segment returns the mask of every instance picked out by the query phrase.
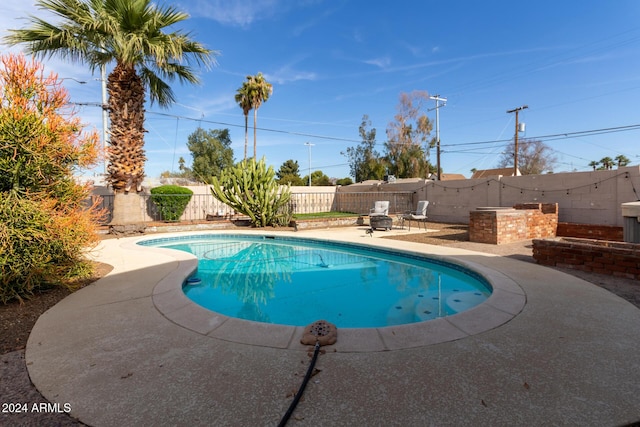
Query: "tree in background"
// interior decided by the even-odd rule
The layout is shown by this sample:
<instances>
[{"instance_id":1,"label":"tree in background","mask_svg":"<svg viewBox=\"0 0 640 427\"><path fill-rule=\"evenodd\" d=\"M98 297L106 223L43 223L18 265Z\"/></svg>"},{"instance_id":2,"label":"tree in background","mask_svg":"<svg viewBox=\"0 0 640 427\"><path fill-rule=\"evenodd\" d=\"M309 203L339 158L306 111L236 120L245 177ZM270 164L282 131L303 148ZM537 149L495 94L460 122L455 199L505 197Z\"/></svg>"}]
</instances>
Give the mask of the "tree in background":
<instances>
[{"instance_id":1,"label":"tree in background","mask_svg":"<svg viewBox=\"0 0 640 427\"><path fill-rule=\"evenodd\" d=\"M359 134L361 138L361 142L356 147L348 147L345 152L340 153L346 156L349 162L351 175L354 177L356 182L361 182L367 180L378 180L382 179L386 171L386 167L378 152L375 150L376 140L376 129L367 130L371 125L368 115L364 115L359 130Z\"/></svg>"},{"instance_id":2,"label":"tree in background","mask_svg":"<svg viewBox=\"0 0 640 427\"><path fill-rule=\"evenodd\" d=\"M311 186L332 186L331 180L328 176L321 171L317 170L311 173ZM305 175L302 179L306 186L309 181L309 175Z\"/></svg>"},{"instance_id":3,"label":"tree in background","mask_svg":"<svg viewBox=\"0 0 640 427\"><path fill-rule=\"evenodd\" d=\"M235 100L243 111L245 122L245 132L244 155L243 160L246 160L247 156L248 138L248 114L252 107L251 98L250 100L249 75L247 79L237 91L235 96Z\"/></svg>"},{"instance_id":4,"label":"tree in background","mask_svg":"<svg viewBox=\"0 0 640 427\"><path fill-rule=\"evenodd\" d=\"M388 166L387 172L399 178L426 177L430 171L428 159L429 155L429 149L433 147L434 141L428 139L433 126L428 118L422 111L425 102L429 100L428 92L423 91L416 91L409 93L401 93L396 115L393 122L389 123L387 130L387 140L385 147L386 152L385 156Z\"/></svg>"},{"instance_id":5,"label":"tree in background","mask_svg":"<svg viewBox=\"0 0 640 427\"><path fill-rule=\"evenodd\" d=\"M86 168L95 164L99 147L97 133L82 133L83 125L69 106L68 95L55 75L44 76L44 67L39 63L26 61L23 56L6 55L1 57L0 82L0 302L27 297L37 290L56 285L69 285L71 279L87 276L91 273L91 265L84 257L85 251L98 242L97 223L102 214L94 206L85 206L91 190L89 186L78 184L73 173L78 168Z\"/></svg>"},{"instance_id":6,"label":"tree in background","mask_svg":"<svg viewBox=\"0 0 640 427\"><path fill-rule=\"evenodd\" d=\"M289 159L282 164L279 169L276 173L277 179L278 184L288 184L292 186L298 186L305 185L305 183L300 176L299 171L299 166L298 162L291 159Z\"/></svg>"},{"instance_id":7,"label":"tree in background","mask_svg":"<svg viewBox=\"0 0 640 427\"><path fill-rule=\"evenodd\" d=\"M346 178L337 179L336 181L336 185L345 186L353 184L353 180L349 177L344 177Z\"/></svg>"},{"instance_id":8,"label":"tree in background","mask_svg":"<svg viewBox=\"0 0 640 427\"><path fill-rule=\"evenodd\" d=\"M522 175L531 175L552 172L558 159L553 155L553 151L549 146L538 140L523 140L519 142L518 151L518 169ZM504 168L513 167L513 152L504 152L499 162L497 167Z\"/></svg>"},{"instance_id":9,"label":"tree in background","mask_svg":"<svg viewBox=\"0 0 640 427\"><path fill-rule=\"evenodd\" d=\"M211 184L213 176L219 176L224 169L234 166L233 151L231 144L230 134L228 129L219 129L206 131L199 127L188 137L187 146L191 153L193 159L192 168L192 173L196 179L207 184Z\"/></svg>"},{"instance_id":10,"label":"tree in background","mask_svg":"<svg viewBox=\"0 0 640 427\"><path fill-rule=\"evenodd\" d=\"M620 167L624 167L630 164L630 159L626 157L626 156L622 154L615 157L615 161L617 162L617 167L620 168Z\"/></svg>"},{"instance_id":11,"label":"tree in background","mask_svg":"<svg viewBox=\"0 0 640 427\"><path fill-rule=\"evenodd\" d=\"M249 101L252 109L254 110L254 140L253 159L256 160L257 152L257 112L261 105L269 99L273 92L273 88L271 84L266 81L262 73L259 72L256 76L246 76L247 82L246 80Z\"/></svg>"},{"instance_id":12,"label":"tree in background","mask_svg":"<svg viewBox=\"0 0 640 427\"><path fill-rule=\"evenodd\" d=\"M611 170L616 164L618 168L624 167L630 164L631 160L624 155L620 154L613 159L607 156L598 161L591 161L588 165L593 168L594 171L599 170Z\"/></svg>"},{"instance_id":13,"label":"tree in background","mask_svg":"<svg viewBox=\"0 0 640 427\"><path fill-rule=\"evenodd\" d=\"M607 156L608 157L603 157L599 162L601 165L602 166L598 169L606 170L610 170L613 168L614 162L612 158Z\"/></svg>"},{"instance_id":14,"label":"tree in background","mask_svg":"<svg viewBox=\"0 0 640 427\"><path fill-rule=\"evenodd\" d=\"M180 156L178 161L179 167L179 171L184 174L190 172L190 168L187 167L185 159L181 156Z\"/></svg>"},{"instance_id":15,"label":"tree in background","mask_svg":"<svg viewBox=\"0 0 640 427\"><path fill-rule=\"evenodd\" d=\"M107 90L109 97L110 138L108 174L107 180L116 192L112 224L140 223L142 219L139 198L122 197L130 191L140 192L144 173L144 113L145 91L149 91L151 103L156 102L163 108L175 102L175 96L168 83L176 79L183 83L197 84L199 80L190 65L193 63L206 66L212 64L215 53L190 38L190 34L175 30L164 32L189 17L185 14L172 6L160 7L147 0L126 1L118 0L36 0L36 6L55 15L57 19L51 22L35 17L29 17L31 28L10 31L5 41L11 44L26 44L28 53L46 57L57 55L65 59L87 63L92 71L115 62L115 67L108 76Z\"/></svg>"},{"instance_id":16,"label":"tree in background","mask_svg":"<svg viewBox=\"0 0 640 427\"><path fill-rule=\"evenodd\" d=\"M178 172L168 170L161 173L160 176L162 183L162 179L175 178L174 183L178 185L187 185L195 179L193 172L186 164L186 160L180 155L178 162L179 166L178 168Z\"/></svg>"}]
</instances>

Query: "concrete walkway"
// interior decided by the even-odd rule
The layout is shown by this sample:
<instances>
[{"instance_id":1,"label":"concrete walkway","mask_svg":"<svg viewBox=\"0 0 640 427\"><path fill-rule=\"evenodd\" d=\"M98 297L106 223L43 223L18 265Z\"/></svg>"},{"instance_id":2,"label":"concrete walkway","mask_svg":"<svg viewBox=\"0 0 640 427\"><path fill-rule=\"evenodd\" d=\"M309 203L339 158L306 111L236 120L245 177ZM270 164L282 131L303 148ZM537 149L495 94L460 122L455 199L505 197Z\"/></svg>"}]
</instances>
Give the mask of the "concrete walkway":
<instances>
[{"instance_id":1,"label":"concrete walkway","mask_svg":"<svg viewBox=\"0 0 640 427\"><path fill-rule=\"evenodd\" d=\"M520 261L484 253L376 238L405 230L375 233L373 239L365 235L364 228L353 227L327 230L301 231L290 235L364 243L439 256L470 266L489 278L497 291L486 303L465 313L413 327L339 330L337 345L324 348L316 366L320 372L313 377L289 424L293 426L542 425L614 426L640 420L640 311L626 301L594 285L555 270ZM160 236L104 240L93 256L115 267L104 279L71 295L39 318L27 344L26 359L32 381L48 401L71 405L71 415L92 426L163 425L277 426L302 380L309 361L308 348L299 344L298 329L228 319L197 307L181 297L180 284L196 265L187 253L135 246L136 241Z\"/></svg>"}]
</instances>

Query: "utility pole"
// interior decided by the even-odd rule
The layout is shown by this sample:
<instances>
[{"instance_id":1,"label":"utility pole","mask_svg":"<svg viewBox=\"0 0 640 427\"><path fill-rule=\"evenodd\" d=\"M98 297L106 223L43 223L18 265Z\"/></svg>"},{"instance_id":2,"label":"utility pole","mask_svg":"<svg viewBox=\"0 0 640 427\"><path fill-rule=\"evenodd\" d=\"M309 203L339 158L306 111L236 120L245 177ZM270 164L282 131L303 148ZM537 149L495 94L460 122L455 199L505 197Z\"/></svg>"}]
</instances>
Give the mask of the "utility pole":
<instances>
[{"instance_id":1,"label":"utility pole","mask_svg":"<svg viewBox=\"0 0 640 427\"><path fill-rule=\"evenodd\" d=\"M311 147L316 145L306 141L304 145L308 146L309 167L308 184L309 187L311 187Z\"/></svg>"},{"instance_id":2,"label":"utility pole","mask_svg":"<svg viewBox=\"0 0 640 427\"><path fill-rule=\"evenodd\" d=\"M440 95L434 95L429 98L436 101L436 105L434 109L436 110L436 136L437 158L437 178L439 182L441 179L441 174L440 157L441 153L440 148L439 122L439 108L446 106L447 98L441 98ZM439 104L439 102L443 102L443 104ZM431 109L427 111L434 110Z\"/></svg>"},{"instance_id":3,"label":"utility pole","mask_svg":"<svg viewBox=\"0 0 640 427\"><path fill-rule=\"evenodd\" d=\"M518 115L519 111L529 108L527 105L523 105L523 106L507 111L507 113L515 113L515 126L514 149L514 176L516 176L518 171L518 132L519 128Z\"/></svg>"}]
</instances>

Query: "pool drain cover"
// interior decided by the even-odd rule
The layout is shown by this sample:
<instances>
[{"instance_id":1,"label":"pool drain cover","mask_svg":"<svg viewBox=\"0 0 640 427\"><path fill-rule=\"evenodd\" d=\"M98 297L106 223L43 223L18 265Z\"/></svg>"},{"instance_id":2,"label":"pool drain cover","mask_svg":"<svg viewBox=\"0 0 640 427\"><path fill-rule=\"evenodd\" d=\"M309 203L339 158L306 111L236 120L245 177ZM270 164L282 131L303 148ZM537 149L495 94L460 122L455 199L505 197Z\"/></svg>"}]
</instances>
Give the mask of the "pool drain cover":
<instances>
[{"instance_id":1,"label":"pool drain cover","mask_svg":"<svg viewBox=\"0 0 640 427\"><path fill-rule=\"evenodd\" d=\"M307 326L306 325L303 335L301 339L301 343L307 345L314 345L318 342L321 346L334 344L337 340L337 330L336 326L324 320L319 320Z\"/></svg>"}]
</instances>

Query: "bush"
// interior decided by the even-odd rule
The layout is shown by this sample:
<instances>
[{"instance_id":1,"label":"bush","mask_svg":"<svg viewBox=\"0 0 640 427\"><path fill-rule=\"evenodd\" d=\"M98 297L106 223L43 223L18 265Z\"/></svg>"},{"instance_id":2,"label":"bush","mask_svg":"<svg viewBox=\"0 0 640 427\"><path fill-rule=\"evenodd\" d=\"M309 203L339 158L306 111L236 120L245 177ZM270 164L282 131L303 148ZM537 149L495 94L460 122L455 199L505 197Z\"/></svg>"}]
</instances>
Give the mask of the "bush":
<instances>
[{"instance_id":1,"label":"bush","mask_svg":"<svg viewBox=\"0 0 640 427\"><path fill-rule=\"evenodd\" d=\"M104 213L96 210L97 204L88 207L84 204L90 195L90 187L76 183L73 171L95 164L99 143L97 132L84 133L81 121L69 107L68 95L54 74L44 77L44 66L34 61L28 62L24 56L0 55L0 302L5 303L12 299L21 300L37 291L56 285L68 286L75 279L87 277L91 270L91 263L84 258L84 252L98 242L96 231L97 220Z\"/></svg>"},{"instance_id":2,"label":"bush","mask_svg":"<svg viewBox=\"0 0 640 427\"><path fill-rule=\"evenodd\" d=\"M158 208L159 211L163 220L172 222L179 221L194 192L189 189L175 185L165 185L151 189L151 199Z\"/></svg>"},{"instance_id":3,"label":"bush","mask_svg":"<svg viewBox=\"0 0 640 427\"><path fill-rule=\"evenodd\" d=\"M58 202L52 199L37 201L13 196L7 193L0 192L0 302L5 303L13 299L22 300L35 292L57 285L67 286L71 279L87 277L91 274L91 264L82 257L87 244L97 243L97 236L93 231L87 216L82 213L60 212L56 206Z\"/></svg>"}]
</instances>

